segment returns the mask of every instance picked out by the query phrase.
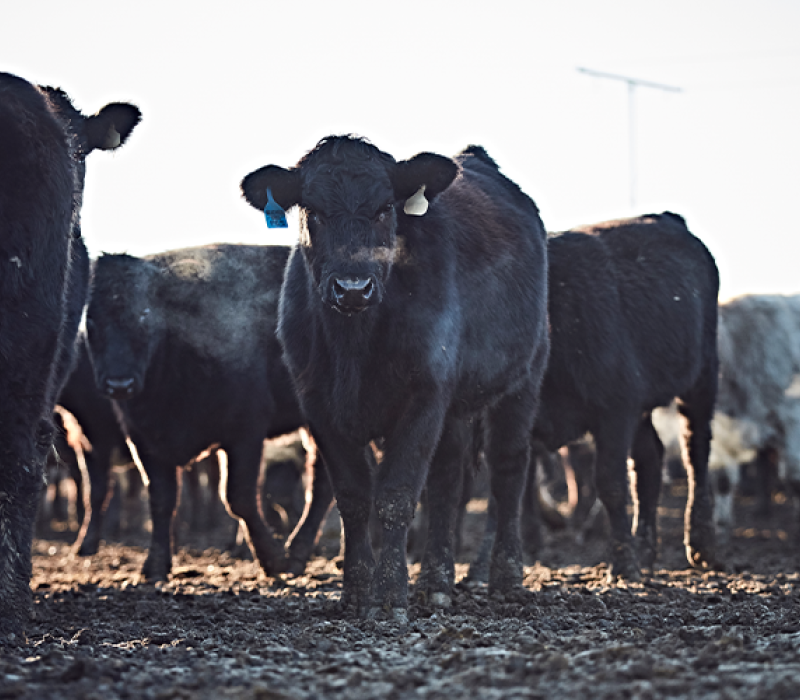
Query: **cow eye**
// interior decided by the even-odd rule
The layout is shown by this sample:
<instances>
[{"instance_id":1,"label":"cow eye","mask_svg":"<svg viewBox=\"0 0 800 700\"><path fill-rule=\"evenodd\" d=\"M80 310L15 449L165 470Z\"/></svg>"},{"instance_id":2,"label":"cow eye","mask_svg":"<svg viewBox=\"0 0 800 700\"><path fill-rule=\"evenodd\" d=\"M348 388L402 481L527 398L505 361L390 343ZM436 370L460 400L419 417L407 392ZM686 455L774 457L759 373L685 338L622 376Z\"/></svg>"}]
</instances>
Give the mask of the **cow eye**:
<instances>
[{"instance_id":1,"label":"cow eye","mask_svg":"<svg viewBox=\"0 0 800 700\"><path fill-rule=\"evenodd\" d=\"M379 212L376 218L377 222L381 223L385 222L392 212L394 208L394 204L388 204Z\"/></svg>"},{"instance_id":2,"label":"cow eye","mask_svg":"<svg viewBox=\"0 0 800 700\"><path fill-rule=\"evenodd\" d=\"M323 223L323 219L321 215L317 212L313 211L309 211L308 217L308 221L313 225L318 226Z\"/></svg>"}]
</instances>

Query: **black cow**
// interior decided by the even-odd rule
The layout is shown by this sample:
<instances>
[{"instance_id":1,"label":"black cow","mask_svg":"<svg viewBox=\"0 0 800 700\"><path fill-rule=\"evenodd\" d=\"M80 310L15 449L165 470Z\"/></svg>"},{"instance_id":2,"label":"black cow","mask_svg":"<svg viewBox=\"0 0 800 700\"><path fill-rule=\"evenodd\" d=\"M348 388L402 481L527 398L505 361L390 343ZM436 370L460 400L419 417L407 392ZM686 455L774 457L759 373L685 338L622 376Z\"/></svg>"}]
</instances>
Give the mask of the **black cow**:
<instances>
[{"instance_id":1,"label":"black cow","mask_svg":"<svg viewBox=\"0 0 800 700\"><path fill-rule=\"evenodd\" d=\"M407 601L406 536L426 478L431 506L430 528L418 592L437 604L449 604L454 575L453 542L463 453L470 442L472 417L486 409L488 428L486 451L492 470L492 490L500 504L501 522L492 560L491 587L504 591L520 583L522 570L519 530L520 480L529 460L529 438L547 354L545 234L534 202L504 176L482 148L471 146L454 159L425 152L401 163L359 137L337 136L324 139L291 170L269 165L250 174L241 182L245 198L256 208L272 207L269 195L283 208L301 207L301 237L290 258L281 297L278 334L310 429L329 470L345 530L343 605L374 615L382 606L404 620ZM374 505L382 527L382 550L376 566L369 538L370 511ZM381 464L374 464L370 442L380 441Z\"/></svg>"},{"instance_id":2,"label":"black cow","mask_svg":"<svg viewBox=\"0 0 800 700\"><path fill-rule=\"evenodd\" d=\"M73 149L65 127L42 91L20 78L2 72L0 76L0 292L0 484L0 638L21 633L30 611L31 546L46 456L53 439L52 417L56 379L54 370L59 349L65 306L65 284L68 277L76 179Z\"/></svg>"},{"instance_id":3,"label":"black cow","mask_svg":"<svg viewBox=\"0 0 800 700\"><path fill-rule=\"evenodd\" d=\"M3 398L0 413L0 634L20 632L29 609L30 546L46 454L53 442L52 416L57 396L72 362L74 339L85 300L89 259L80 236L80 210L83 189L85 156L95 148L111 148L121 144L140 117L137 108L127 105L111 106L110 111L87 118L77 112L61 90L35 87L18 77L3 73L0 77L0 257L7 269L0 277L0 394ZM109 142L110 129L115 129L115 143Z\"/></svg>"},{"instance_id":4,"label":"black cow","mask_svg":"<svg viewBox=\"0 0 800 700\"><path fill-rule=\"evenodd\" d=\"M685 544L688 561L697 567L715 564L714 537L708 482L708 458L717 383L717 352L716 348L718 272L710 252L688 229L680 216L668 212L625 220L613 221L548 236L551 356L542 386L540 410L532 436L553 451L590 431L596 446L595 470L597 493L609 513L612 536L611 576L638 579L641 564L649 569L655 561L657 541L656 514L661 482L663 448L649 416L656 406L666 406L675 398L687 424L682 437L689 483L685 523ZM634 461L636 475L634 528L639 558L634 549L627 509L627 457Z\"/></svg>"},{"instance_id":5,"label":"black cow","mask_svg":"<svg viewBox=\"0 0 800 700\"><path fill-rule=\"evenodd\" d=\"M275 332L280 288L290 248L275 246L213 245L172 251L141 258L125 255L103 255L94 263L91 296L87 314L88 345L98 387L114 400L124 431L131 441L150 480L149 491L153 527L151 548L142 572L145 579L166 580L171 568L171 525L177 497L176 469L215 445L227 454L226 504L231 514L246 525L250 547L268 576L286 568L282 544L259 515L257 486L264 440L298 430L304 424ZM326 477L316 481L330 492Z\"/></svg>"}]
</instances>

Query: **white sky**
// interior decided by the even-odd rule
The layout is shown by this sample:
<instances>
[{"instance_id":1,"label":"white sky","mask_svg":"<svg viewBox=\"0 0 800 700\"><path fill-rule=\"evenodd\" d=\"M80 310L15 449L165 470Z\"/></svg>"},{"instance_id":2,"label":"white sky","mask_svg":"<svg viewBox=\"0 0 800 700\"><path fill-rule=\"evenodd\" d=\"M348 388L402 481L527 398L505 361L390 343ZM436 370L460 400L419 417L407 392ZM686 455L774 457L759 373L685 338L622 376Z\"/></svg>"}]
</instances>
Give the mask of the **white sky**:
<instances>
[{"instance_id":1,"label":"white sky","mask_svg":"<svg viewBox=\"0 0 800 700\"><path fill-rule=\"evenodd\" d=\"M324 135L357 132L399 159L426 150L452 155L470 143L483 145L506 173L536 200L549 231L632 214L670 209L683 215L716 256L722 279L721 298L744 292L800 292L800 229L795 212L800 192L800 3L796 0L585 0L458 2L430 0L401 2L145 0L127 5L92 0L3 2L0 26L0 68L32 81L63 87L84 112L93 113L109 101L133 101L143 110L143 120L126 145L116 152L90 155L82 226L90 251L145 253L215 241L265 243L282 241L239 196L238 183L250 170L271 163L290 167ZM636 89L636 207L630 205L628 89L624 83L590 77L576 71L579 66L683 88L680 94L645 88Z\"/></svg>"}]
</instances>

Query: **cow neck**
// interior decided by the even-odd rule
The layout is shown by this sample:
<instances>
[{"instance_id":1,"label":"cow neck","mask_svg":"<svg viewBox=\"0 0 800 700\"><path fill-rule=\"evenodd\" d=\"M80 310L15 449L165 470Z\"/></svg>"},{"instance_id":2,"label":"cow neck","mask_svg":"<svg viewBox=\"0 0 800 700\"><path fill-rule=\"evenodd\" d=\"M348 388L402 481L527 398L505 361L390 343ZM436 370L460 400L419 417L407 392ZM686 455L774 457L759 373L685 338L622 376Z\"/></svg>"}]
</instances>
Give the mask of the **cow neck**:
<instances>
[{"instance_id":1,"label":"cow neck","mask_svg":"<svg viewBox=\"0 0 800 700\"><path fill-rule=\"evenodd\" d=\"M323 332L331 365L331 373L333 405L337 406L337 413L342 421L361 423L360 414L363 409L362 394L362 387L368 374L368 363L374 352L375 333L377 325L379 309L373 308L353 316L346 317L333 310L324 309Z\"/></svg>"}]
</instances>

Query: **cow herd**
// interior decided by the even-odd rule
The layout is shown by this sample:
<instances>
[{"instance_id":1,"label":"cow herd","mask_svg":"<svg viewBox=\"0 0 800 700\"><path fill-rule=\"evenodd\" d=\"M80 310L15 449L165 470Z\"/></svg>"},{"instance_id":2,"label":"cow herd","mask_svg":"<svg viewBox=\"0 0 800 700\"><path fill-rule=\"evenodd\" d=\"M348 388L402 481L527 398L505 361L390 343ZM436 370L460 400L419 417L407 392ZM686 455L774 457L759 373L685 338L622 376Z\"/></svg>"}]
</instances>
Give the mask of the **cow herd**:
<instances>
[{"instance_id":1,"label":"cow herd","mask_svg":"<svg viewBox=\"0 0 800 700\"><path fill-rule=\"evenodd\" d=\"M769 455L790 487L800 485L800 301L790 297L746 296L718 306L719 275L712 256L679 216L668 212L547 234L534 201L507 179L482 147L470 146L453 158L425 152L401 162L355 135L325 137L292 168L268 165L243 177L241 194L275 226L293 206L300 211L300 237L296 247L213 244L151 255L103 254L91 264L81 237L80 215L86 155L122 146L141 118L136 106L116 102L87 118L76 109L64 92L0 73L0 326L0 637L23 633L30 608L31 549L36 511L54 441L53 414L57 403L74 415L93 449L84 460L92 494L78 545L82 554L96 553L113 451L130 449L148 483L153 538L141 576L150 581L169 578L172 560L172 522L178 498L177 468L212 450L225 453L222 498L266 575L302 573L320 525L335 497L344 530L343 607L358 615L406 620L409 596L406 556L409 530L424 489L427 531L416 593L435 606L449 606L455 577L455 546L464 490L480 452L489 469L491 517L482 551L490 590L505 592L522 584L521 496L526 480L534 480L531 453L555 452L589 434L593 438L595 492L608 513L611 535L610 578L638 579L657 559L657 511L667 439L652 411L673 404L689 486L684 534L687 559L694 567L717 567L716 532L729 533L740 462ZM304 520L288 543L263 518L258 487L264 441L302 428L314 439L316 460Z\"/></svg>"}]
</instances>

